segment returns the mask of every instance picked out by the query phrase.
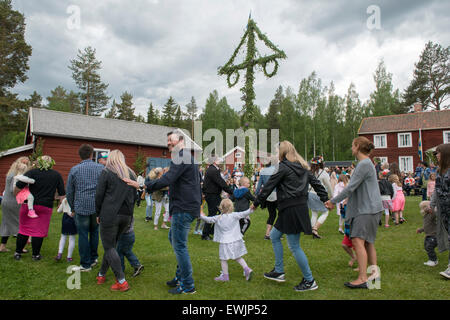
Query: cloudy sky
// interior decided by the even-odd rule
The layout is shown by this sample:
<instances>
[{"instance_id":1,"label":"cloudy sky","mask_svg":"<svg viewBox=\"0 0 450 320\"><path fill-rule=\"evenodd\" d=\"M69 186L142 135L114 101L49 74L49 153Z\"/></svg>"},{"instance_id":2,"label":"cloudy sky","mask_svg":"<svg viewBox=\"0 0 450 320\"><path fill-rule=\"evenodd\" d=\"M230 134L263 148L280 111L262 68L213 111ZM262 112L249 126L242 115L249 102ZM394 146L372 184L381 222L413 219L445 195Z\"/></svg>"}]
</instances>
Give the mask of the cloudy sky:
<instances>
[{"instance_id":1,"label":"cloudy sky","mask_svg":"<svg viewBox=\"0 0 450 320\"><path fill-rule=\"evenodd\" d=\"M26 40L33 48L27 81L13 89L25 98L35 90L44 98L50 95L50 90L60 85L69 90L77 90L68 67L70 60L76 58L77 50L90 46L96 48L98 60L102 61L101 79L109 85L108 94L117 100L125 90L132 93L137 113L145 114L150 102L161 108L171 95L184 107L193 95L202 108L210 92L216 89L220 97L225 96L232 107L239 111L242 105L239 88L243 85L243 73L239 84L229 90L225 77L217 76L217 68L227 62L243 35L249 13L269 39L287 54L287 60L281 61L278 74L269 80L259 71L255 80L256 103L265 111L278 86L290 87L297 92L300 81L315 71L325 86L334 81L337 93L343 96L352 81L364 102L374 89L373 74L380 59L384 59L388 72L393 74L394 87L403 90L411 80L414 66L427 41L437 42L446 47L450 45L449 1L398 0L394 1L358 0L333 1L273 0L103 0L96 1L83 0L12 0L13 7L26 16Z\"/></svg>"}]
</instances>

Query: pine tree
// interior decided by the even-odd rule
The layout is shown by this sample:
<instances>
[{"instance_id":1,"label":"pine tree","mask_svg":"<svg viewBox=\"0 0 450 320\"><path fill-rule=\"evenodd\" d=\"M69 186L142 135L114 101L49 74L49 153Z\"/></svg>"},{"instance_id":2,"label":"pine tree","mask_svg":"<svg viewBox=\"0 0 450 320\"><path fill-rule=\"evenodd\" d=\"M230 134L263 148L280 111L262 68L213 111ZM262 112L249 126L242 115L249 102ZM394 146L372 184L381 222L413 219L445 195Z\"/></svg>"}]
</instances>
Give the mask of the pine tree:
<instances>
[{"instance_id":1,"label":"pine tree","mask_svg":"<svg viewBox=\"0 0 450 320\"><path fill-rule=\"evenodd\" d=\"M159 124L158 110L155 110L155 109L152 103L151 102L147 113L147 123L150 124L155 124L155 125Z\"/></svg>"},{"instance_id":2,"label":"pine tree","mask_svg":"<svg viewBox=\"0 0 450 320\"><path fill-rule=\"evenodd\" d=\"M29 99L27 99L28 104L29 102L29 107L36 108L41 108L43 107L42 102L42 97L35 91L34 90L32 94L31 94Z\"/></svg>"},{"instance_id":3,"label":"pine tree","mask_svg":"<svg viewBox=\"0 0 450 320\"><path fill-rule=\"evenodd\" d=\"M65 89L61 86L57 86L54 90L51 90L50 94L51 94L47 99L48 103L47 108L50 110L69 112L70 111L70 107L67 100L67 94Z\"/></svg>"},{"instance_id":4,"label":"pine tree","mask_svg":"<svg viewBox=\"0 0 450 320\"><path fill-rule=\"evenodd\" d=\"M24 35L25 35L25 18L21 13L12 9L11 0L0 0L0 97L5 97L8 90L13 87L18 83L24 83L28 78L26 73L29 69L28 61L32 51L31 46L26 43Z\"/></svg>"},{"instance_id":5,"label":"pine tree","mask_svg":"<svg viewBox=\"0 0 450 320\"><path fill-rule=\"evenodd\" d=\"M115 99L114 99L112 104L108 112L105 113L105 118L116 119L118 115L118 107Z\"/></svg>"},{"instance_id":6,"label":"pine tree","mask_svg":"<svg viewBox=\"0 0 450 320\"><path fill-rule=\"evenodd\" d=\"M411 82L404 92L403 97L405 106L410 106L418 100L422 101L423 107L438 110L450 108L450 105L447 100L450 96L450 46L445 48L439 44L429 41L422 52L418 62L415 65L414 76Z\"/></svg>"},{"instance_id":7,"label":"pine tree","mask_svg":"<svg viewBox=\"0 0 450 320\"><path fill-rule=\"evenodd\" d=\"M194 135L193 131L194 129L194 122L197 118L198 109L196 101L194 97L192 95L191 100L186 106L187 114L188 127L191 133L192 138Z\"/></svg>"},{"instance_id":8,"label":"pine tree","mask_svg":"<svg viewBox=\"0 0 450 320\"><path fill-rule=\"evenodd\" d=\"M106 89L108 88L108 84L102 83L99 72L101 69L101 62L96 59L95 55L96 51L92 47L88 47L83 50L85 51L78 50L77 58L70 61L69 69L72 70L72 76L81 92L80 97L84 107L85 114L97 116L107 109L106 105L107 105L110 98L106 94Z\"/></svg>"},{"instance_id":9,"label":"pine tree","mask_svg":"<svg viewBox=\"0 0 450 320\"><path fill-rule=\"evenodd\" d=\"M173 127L175 119L174 115L176 111L178 106L175 100L174 100L172 96L170 96L168 100L164 106L162 113L162 124L166 126Z\"/></svg>"},{"instance_id":10,"label":"pine tree","mask_svg":"<svg viewBox=\"0 0 450 320\"><path fill-rule=\"evenodd\" d=\"M126 90L121 96L121 103L116 105L117 107L117 119L132 121L136 119L136 116L134 115L135 109L133 106L133 101L132 103L133 96L129 93Z\"/></svg>"},{"instance_id":11,"label":"pine tree","mask_svg":"<svg viewBox=\"0 0 450 320\"><path fill-rule=\"evenodd\" d=\"M177 128L183 128L183 114L180 106L177 106L175 115L174 119L173 126Z\"/></svg>"}]
</instances>

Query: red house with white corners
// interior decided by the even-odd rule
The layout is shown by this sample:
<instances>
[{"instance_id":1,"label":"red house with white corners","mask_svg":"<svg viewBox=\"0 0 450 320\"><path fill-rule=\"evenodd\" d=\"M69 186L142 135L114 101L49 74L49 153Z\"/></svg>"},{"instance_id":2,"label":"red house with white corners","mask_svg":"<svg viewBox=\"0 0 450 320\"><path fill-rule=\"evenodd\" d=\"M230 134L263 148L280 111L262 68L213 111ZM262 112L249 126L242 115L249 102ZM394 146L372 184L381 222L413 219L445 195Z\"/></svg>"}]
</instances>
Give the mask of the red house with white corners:
<instances>
[{"instance_id":1,"label":"red house with white corners","mask_svg":"<svg viewBox=\"0 0 450 320\"><path fill-rule=\"evenodd\" d=\"M158 166L167 166L170 162L170 154L167 148L167 133L171 131L177 131L183 134L187 148L198 152L202 150L190 137L177 128L162 126L130 121L104 118L38 108L30 108L29 112L24 145L16 148L0 152L0 195L4 190L6 175L12 163L19 157L31 155L39 141L43 141L43 154L51 156L56 162L54 169L60 172L66 182L70 169L81 161L77 150L83 143L91 144L94 148L94 161L96 161L97 153L117 149L123 151L128 166L133 168L139 151L146 160L147 168Z\"/></svg>"},{"instance_id":2,"label":"red house with white corners","mask_svg":"<svg viewBox=\"0 0 450 320\"><path fill-rule=\"evenodd\" d=\"M430 111L422 111L422 105L416 102L413 113L366 118L362 120L358 133L359 136L365 136L375 144L375 149L372 153L372 157L378 157L384 162L392 163L395 162L399 164L400 171L405 172L414 172L420 160L419 153L419 141L421 138L422 148L423 160L427 160L425 152L443 143L450 143L450 110Z\"/></svg>"}]
</instances>

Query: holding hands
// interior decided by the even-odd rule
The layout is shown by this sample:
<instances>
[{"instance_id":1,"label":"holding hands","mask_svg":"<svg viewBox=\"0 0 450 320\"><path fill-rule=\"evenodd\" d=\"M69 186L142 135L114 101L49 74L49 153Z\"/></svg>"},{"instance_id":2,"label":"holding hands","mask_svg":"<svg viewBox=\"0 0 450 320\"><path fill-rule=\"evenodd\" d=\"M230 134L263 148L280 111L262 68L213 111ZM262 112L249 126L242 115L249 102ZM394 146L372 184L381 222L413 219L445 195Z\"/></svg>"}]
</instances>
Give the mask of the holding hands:
<instances>
[{"instance_id":1,"label":"holding hands","mask_svg":"<svg viewBox=\"0 0 450 320\"><path fill-rule=\"evenodd\" d=\"M335 207L335 206L329 199L328 201L324 203L325 207L330 210L334 209Z\"/></svg>"}]
</instances>

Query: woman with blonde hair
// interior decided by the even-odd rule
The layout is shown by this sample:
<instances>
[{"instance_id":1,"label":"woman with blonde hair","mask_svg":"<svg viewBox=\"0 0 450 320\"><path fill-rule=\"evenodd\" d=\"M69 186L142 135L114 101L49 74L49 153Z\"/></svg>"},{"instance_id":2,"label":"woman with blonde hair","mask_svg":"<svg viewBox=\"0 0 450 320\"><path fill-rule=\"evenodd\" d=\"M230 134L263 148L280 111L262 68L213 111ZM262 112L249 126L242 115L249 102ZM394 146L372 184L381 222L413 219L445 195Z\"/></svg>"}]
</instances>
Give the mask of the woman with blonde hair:
<instances>
[{"instance_id":1,"label":"woman with blonde hair","mask_svg":"<svg viewBox=\"0 0 450 320\"><path fill-rule=\"evenodd\" d=\"M122 152L118 150L113 150L109 155L106 165L99 178L97 186L95 198L97 221L100 226L100 233L102 242L104 249L104 255L100 270L96 279L99 285L105 283L107 270L111 267L117 281L111 286L111 290L116 291L127 291L129 287L122 268L121 261L116 248L118 239L123 232L129 228L132 220L135 203L137 199L137 191L122 180L129 179L136 181L136 174L126 165L125 158Z\"/></svg>"},{"instance_id":2,"label":"woman with blonde hair","mask_svg":"<svg viewBox=\"0 0 450 320\"><path fill-rule=\"evenodd\" d=\"M311 185L314 189L322 202L328 201L328 196L327 192L318 179L309 170L309 165L297 152L292 144L287 141L282 141L279 145L279 163L276 170L265 184L260 193L258 194L253 206L255 208L265 201L275 188L279 212L277 220L270 233L270 237L275 255L275 266L272 271L264 274L265 278L279 282L285 282L285 276L283 260L283 246L281 240L282 235L286 234L288 246L301 270L303 277L302 281L298 285L294 287L294 291L301 291L314 290L318 288L317 284L314 279L307 258L300 245L300 233L312 234L312 229L307 205L308 195L308 186Z\"/></svg>"},{"instance_id":3,"label":"woman with blonde hair","mask_svg":"<svg viewBox=\"0 0 450 320\"><path fill-rule=\"evenodd\" d=\"M10 236L14 236L18 233L19 225L19 216L20 206L17 202L14 192L15 181L14 177L24 173L30 169L30 160L26 157L20 157L11 165L6 176L5 191L1 204L2 212L2 221L0 227L1 244L0 245L0 252L7 252L10 250L5 247ZM28 251L23 250L24 253Z\"/></svg>"}]
</instances>

